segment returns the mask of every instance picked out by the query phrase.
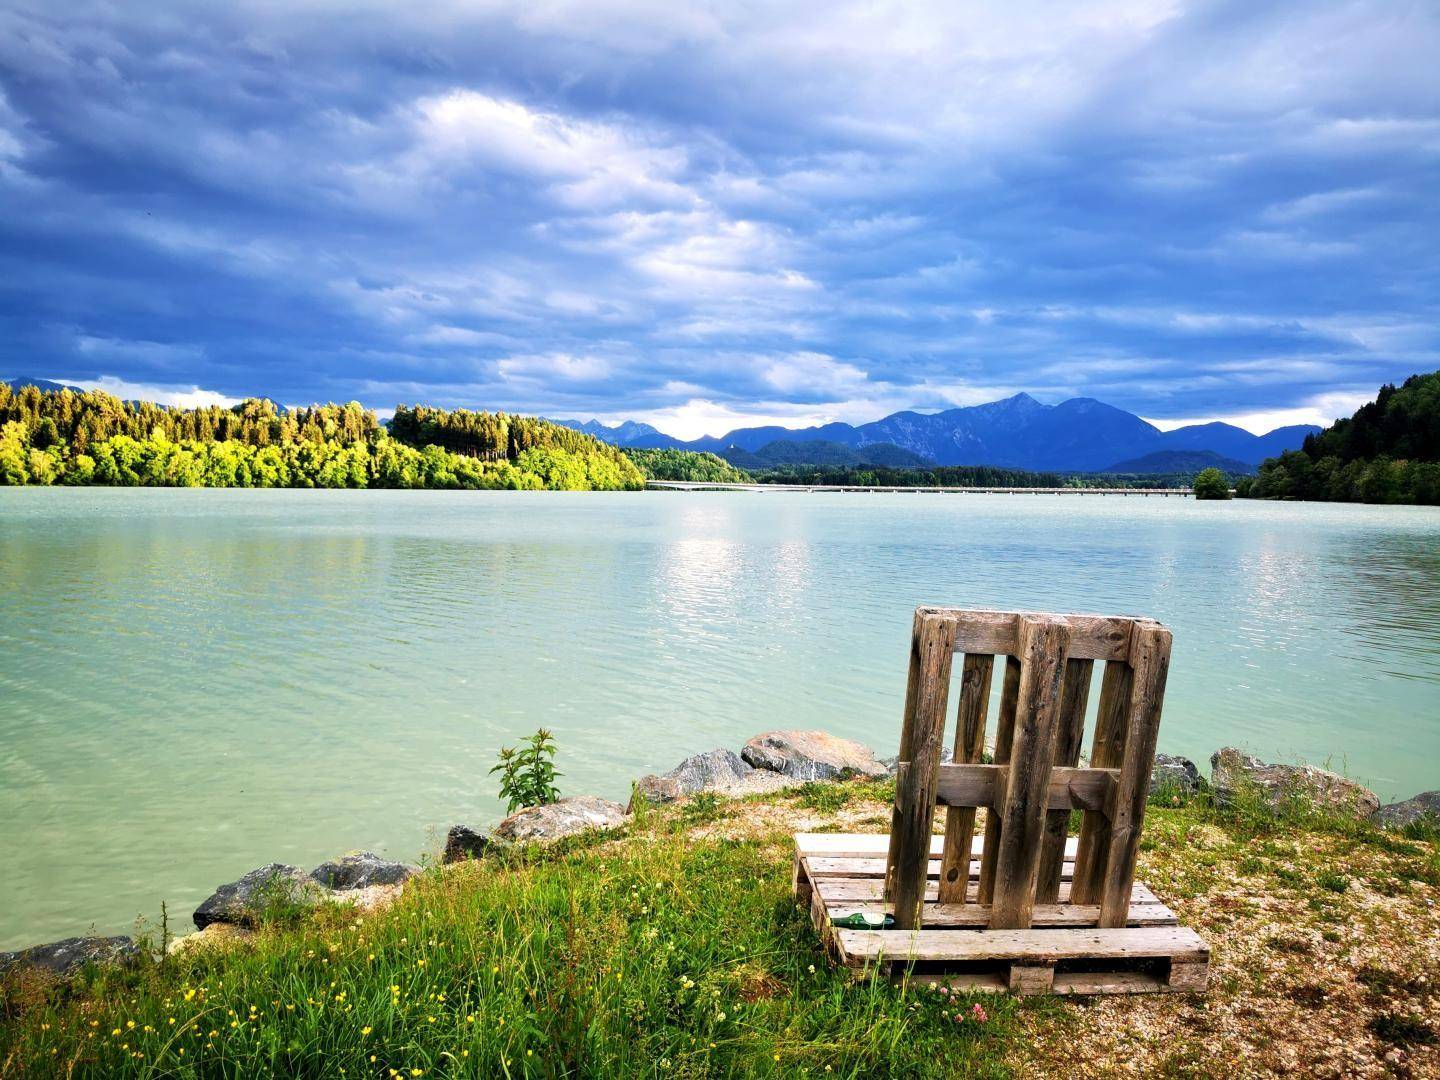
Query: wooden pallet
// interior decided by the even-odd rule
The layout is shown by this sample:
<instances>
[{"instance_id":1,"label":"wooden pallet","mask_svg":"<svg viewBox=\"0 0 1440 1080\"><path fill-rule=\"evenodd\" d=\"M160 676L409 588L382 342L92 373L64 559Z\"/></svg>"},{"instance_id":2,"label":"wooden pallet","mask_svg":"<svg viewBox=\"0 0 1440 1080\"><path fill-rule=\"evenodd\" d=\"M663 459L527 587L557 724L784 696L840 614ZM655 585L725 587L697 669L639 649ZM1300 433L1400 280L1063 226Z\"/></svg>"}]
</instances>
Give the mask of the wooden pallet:
<instances>
[{"instance_id":1,"label":"wooden pallet","mask_svg":"<svg viewBox=\"0 0 1440 1080\"><path fill-rule=\"evenodd\" d=\"M886 836L801 834L797 839L794 887L835 957L851 966L880 965L889 973L1024 992L1082 993L1204 989L1209 948L1134 876L1169 662L1172 634L1153 619L921 608L915 613L891 832ZM952 764L940 763L955 655L962 655ZM992 762L982 761L996 656L1005 659ZM1104 663L1089 765L1079 766L1095 662ZM834 927L832 920L855 914L893 915L894 929L856 930ZM936 806L946 807L945 835L931 835ZM975 836L977 811L986 810L983 836ZM1078 837L1067 835L1075 813L1081 821Z\"/></svg>"},{"instance_id":2,"label":"wooden pallet","mask_svg":"<svg viewBox=\"0 0 1440 1080\"><path fill-rule=\"evenodd\" d=\"M992 906L976 901L983 839L976 836L966 903L939 902L937 887L945 838L934 836L921 930L856 930L833 927L833 920L860 912L879 917L888 910L883 898L887 836L879 834L801 834L795 836L794 895L807 908L826 946L838 962L852 968L877 968L892 976L977 990L1069 994L1170 992L1204 990L1207 981L1209 949L1196 933L1179 925L1177 916L1142 883L1134 883L1126 928L1098 928L1100 906L1068 903L1077 841L1068 842L1058 902L1033 907L1031 930L989 930Z\"/></svg>"}]
</instances>

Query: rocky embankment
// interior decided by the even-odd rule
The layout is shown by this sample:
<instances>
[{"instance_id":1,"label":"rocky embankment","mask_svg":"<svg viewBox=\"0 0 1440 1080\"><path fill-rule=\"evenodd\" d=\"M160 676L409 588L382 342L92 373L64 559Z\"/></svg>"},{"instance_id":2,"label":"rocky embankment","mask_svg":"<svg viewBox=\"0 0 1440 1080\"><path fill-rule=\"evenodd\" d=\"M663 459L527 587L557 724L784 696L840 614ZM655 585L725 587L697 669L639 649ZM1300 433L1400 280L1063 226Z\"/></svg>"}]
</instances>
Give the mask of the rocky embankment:
<instances>
[{"instance_id":1,"label":"rocky embankment","mask_svg":"<svg viewBox=\"0 0 1440 1080\"><path fill-rule=\"evenodd\" d=\"M665 774L643 776L634 781L628 806L591 795L572 796L547 805L520 809L489 830L458 823L448 831L441 861L450 863L481 857L499 847L552 841L591 830L621 828L641 804L666 804L708 793L733 798L767 793L812 782L883 778L894 773L895 759L881 760L865 745L819 731L774 731L755 736L737 751L721 748L687 758ZM260 867L216 889L193 913L196 932L171 941L171 951L245 937L267 911L309 907L333 901L367 909L389 904L420 869L419 865L385 860L370 852L357 852L328 861L308 872L280 863ZM1152 795L1183 797L1209 789L1220 804L1249 797L1278 810L1298 801L1370 821L1380 827L1399 828L1427 817L1440 819L1440 791L1427 791L1405 801L1383 806L1374 792L1345 777L1312 766L1266 763L1231 746L1214 752L1208 782L1190 759L1157 754L1151 784ZM140 956L141 945L128 936L71 938L0 955L0 973L20 965L54 975L66 975L91 964L128 962Z\"/></svg>"}]
</instances>

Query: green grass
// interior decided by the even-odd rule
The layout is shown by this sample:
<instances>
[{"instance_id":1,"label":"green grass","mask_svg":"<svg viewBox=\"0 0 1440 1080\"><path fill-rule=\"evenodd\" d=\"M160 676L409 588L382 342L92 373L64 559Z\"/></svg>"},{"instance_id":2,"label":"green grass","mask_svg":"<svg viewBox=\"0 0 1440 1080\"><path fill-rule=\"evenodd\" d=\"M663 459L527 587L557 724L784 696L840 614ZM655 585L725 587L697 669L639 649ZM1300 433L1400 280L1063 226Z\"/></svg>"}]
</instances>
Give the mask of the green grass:
<instances>
[{"instance_id":1,"label":"green grass","mask_svg":"<svg viewBox=\"0 0 1440 1080\"><path fill-rule=\"evenodd\" d=\"M984 1023L936 994L831 968L808 922L789 898L788 868L776 842L696 840L658 820L655 831L618 844L572 843L544 857L528 854L428 872L410 885L398 905L373 917L328 907L305 921L262 927L250 946L185 953L129 971L92 972L72 988L7 985L0 1008L0 1075L135 1076L409 1076L1001 1076L1000 1056L1017 1034L1018 1001L983 995Z\"/></svg>"}]
</instances>

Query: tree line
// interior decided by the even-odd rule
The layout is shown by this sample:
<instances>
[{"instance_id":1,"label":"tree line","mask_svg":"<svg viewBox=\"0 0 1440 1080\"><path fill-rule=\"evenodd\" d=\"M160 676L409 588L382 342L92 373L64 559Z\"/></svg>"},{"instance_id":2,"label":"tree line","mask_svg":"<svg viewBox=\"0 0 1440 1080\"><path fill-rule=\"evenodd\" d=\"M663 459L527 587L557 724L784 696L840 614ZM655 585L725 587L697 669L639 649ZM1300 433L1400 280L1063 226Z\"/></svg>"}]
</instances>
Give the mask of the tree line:
<instances>
[{"instance_id":1,"label":"tree line","mask_svg":"<svg viewBox=\"0 0 1440 1080\"><path fill-rule=\"evenodd\" d=\"M748 483L752 481L751 475L712 453L672 449L625 448L624 452L644 473L647 479L704 483Z\"/></svg>"},{"instance_id":2,"label":"tree line","mask_svg":"<svg viewBox=\"0 0 1440 1080\"><path fill-rule=\"evenodd\" d=\"M375 413L354 402L287 410L266 399L249 399L232 407L170 408L146 402L124 401L102 391L51 391L0 384L0 484L240 487L337 487L594 490L643 488L644 475L626 456L596 439L534 418L426 409L428 429L406 428L406 437L382 426ZM464 429L478 418L500 438L489 450L451 448L423 438L427 430ZM462 414L458 424L447 419Z\"/></svg>"},{"instance_id":3,"label":"tree line","mask_svg":"<svg viewBox=\"0 0 1440 1080\"><path fill-rule=\"evenodd\" d=\"M1413 375L1399 387L1388 384L1381 388L1375 401L1362 406L1352 417L1339 420L1325 430L1308 436L1301 448L1262 462L1255 478L1240 478L1235 487L1239 497L1378 503L1402 503L1440 505L1440 372Z\"/></svg>"}]
</instances>

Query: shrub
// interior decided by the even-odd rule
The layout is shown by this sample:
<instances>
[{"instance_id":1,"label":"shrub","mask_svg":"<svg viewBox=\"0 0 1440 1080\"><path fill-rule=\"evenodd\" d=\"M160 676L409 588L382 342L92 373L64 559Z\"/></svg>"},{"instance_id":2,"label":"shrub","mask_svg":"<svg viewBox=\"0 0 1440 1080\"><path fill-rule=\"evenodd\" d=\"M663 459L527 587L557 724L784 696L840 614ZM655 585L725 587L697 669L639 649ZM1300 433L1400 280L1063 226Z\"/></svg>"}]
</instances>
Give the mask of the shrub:
<instances>
[{"instance_id":1,"label":"shrub","mask_svg":"<svg viewBox=\"0 0 1440 1080\"><path fill-rule=\"evenodd\" d=\"M513 813L519 808L550 804L560 799L560 793L554 782L561 774L555 769L553 761L556 748L552 733L542 728L516 748L501 748L498 763L489 771L501 773L500 796L507 800L507 813Z\"/></svg>"}]
</instances>

